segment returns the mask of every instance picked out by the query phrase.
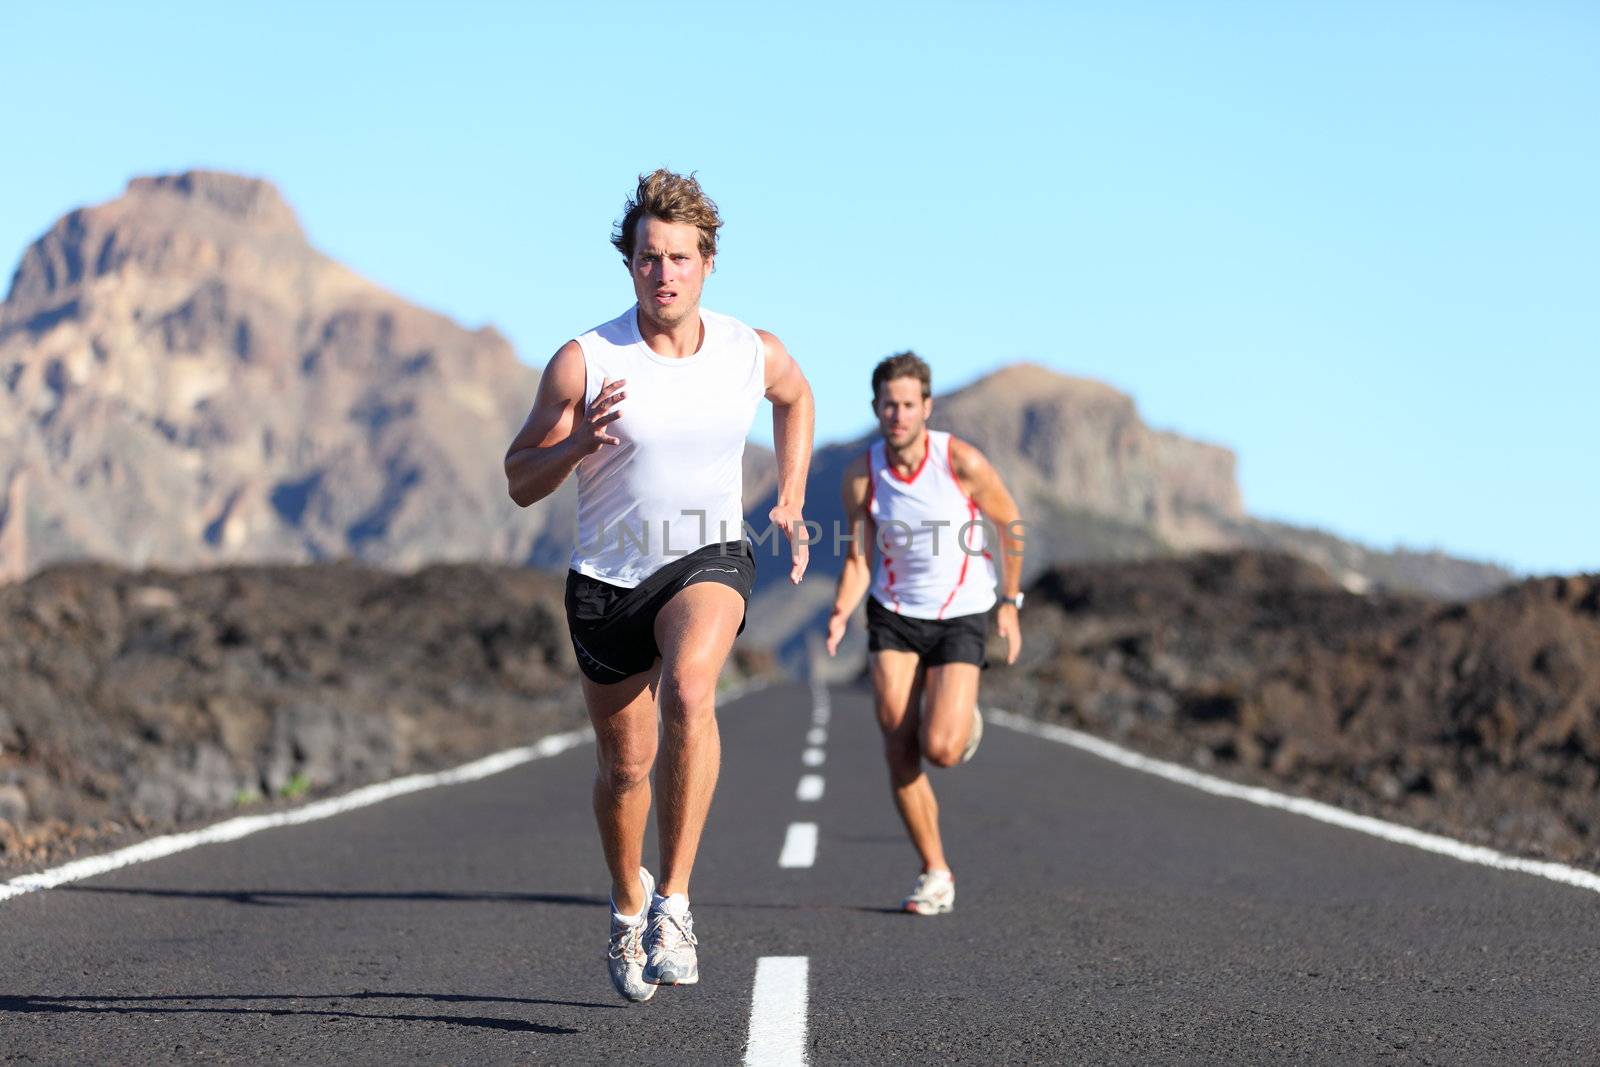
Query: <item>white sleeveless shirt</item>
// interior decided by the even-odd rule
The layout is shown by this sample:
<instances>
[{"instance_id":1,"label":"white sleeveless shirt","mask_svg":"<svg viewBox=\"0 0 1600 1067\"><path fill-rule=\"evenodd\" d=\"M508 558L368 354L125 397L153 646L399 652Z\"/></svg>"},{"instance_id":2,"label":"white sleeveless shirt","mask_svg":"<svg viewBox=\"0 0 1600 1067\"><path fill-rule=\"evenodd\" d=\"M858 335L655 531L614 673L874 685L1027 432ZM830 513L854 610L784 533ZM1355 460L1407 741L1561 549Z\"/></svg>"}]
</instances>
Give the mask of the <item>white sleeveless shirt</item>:
<instances>
[{"instance_id":1,"label":"white sleeveless shirt","mask_svg":"<svg viewBox=\"0 0 1600 1067\"><path fill-rule=\"evenodd\" d=\"M961 489L950 462L950 433L928 430L926 452L916 472L904 478L887 462L884 441L875 441L869 453L869 513L875 524L878 553L871 593L882 606L905 616L924 619L945 619L988 611L995 603L996 570L985 544L977 504Z\"/></svg>"},{"instance_id":2,"label":"white sleeveless shirt","mask_svg":"<svg viewBox=\"0 0 1600 1067\"><path fill-rule=\"evenodd\" d=\"M601 390L604 379L626 379L620 417L606 428L621 444L604 446L578 463L578 539L569 565L581 573L618 586L634 588L655 570L709 544L743 538L742 459L745 443L765 389L765 348L755 330L736 319L701 308L704 338L697 353L677 359L656 354L639 335L636 305L622 315L577 337L586 365L585 411Z\"/></svg>"}]
</instances>

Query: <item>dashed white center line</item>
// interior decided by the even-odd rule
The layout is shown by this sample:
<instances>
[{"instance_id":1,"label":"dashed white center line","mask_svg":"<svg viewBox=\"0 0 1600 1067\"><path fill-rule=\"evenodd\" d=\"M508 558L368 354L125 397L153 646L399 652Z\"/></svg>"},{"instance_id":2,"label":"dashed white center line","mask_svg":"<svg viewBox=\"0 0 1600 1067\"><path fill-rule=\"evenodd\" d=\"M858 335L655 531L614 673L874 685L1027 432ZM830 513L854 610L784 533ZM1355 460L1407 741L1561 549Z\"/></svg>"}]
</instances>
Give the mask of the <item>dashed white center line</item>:
<instances>
[{"instance_id":1,"label":"dashed white center line","mask_svg":"<svg viewBox=\"0 0 1600 1067\"><path fill-rule=\"evenodd\" d=\"M798 784L796 796L799 801L810 802L820 800L823 795L825 786L825 780L823 776L818 774L804 774Z\"/></svg>"},{"instance_id":2,"label":"dashed white center line","mask_svg":"<svg viewBox=\"0 0 1600 1067\"><path fill-rule=\"evenodd\" d=\"M788 827L779 859L779 868L809 868L813 866L817 849L818 829L816 823L791 823Z\"/></svg>"},{"instance_id":3,"label":"dashed white center line","mask_svg":"<svg viewBox=\"0 0 1600 1067\"><path fill-rule=\"evenodd\" d=\"M744 1062L747 1067L797 1067L805 1064L808 994L808 957L763 957L758 960L753 990L748 1039Z\"/></svg>"},{"instance_id":4,"label":"dashed white center line","mask_svg":"<svg viewBox=\"0 0 1600 1067\"><path fill-rule=\"evenodd\" d=\"M802 763L808 767L816 767L823 764L826 757L823 749L815 747L805 749L802 755Z\"/></svg>"},{"instance_id":5,"label":"dashed white center line","mask_svg":"<svg viewBox=\"0 0 1600 1067\"><path fill-rule=\"evenodd\" d=\"M814 746L821 746L825 744L827 739L827 730L819 726L813 728L808 731L806 740L809 745Z\"/></svg>"},{"instance_id":6,"label":"dashed white center line","mask_svg":"<svg viewBox=\"0 0 1600 1067\"><path fill-rule=\"evenodd\" d=\"M814 707L813 718L814 725L821 727L827 726L831 717L831 710L829 706L825 704Z\"/></svg>"}]
</instances>

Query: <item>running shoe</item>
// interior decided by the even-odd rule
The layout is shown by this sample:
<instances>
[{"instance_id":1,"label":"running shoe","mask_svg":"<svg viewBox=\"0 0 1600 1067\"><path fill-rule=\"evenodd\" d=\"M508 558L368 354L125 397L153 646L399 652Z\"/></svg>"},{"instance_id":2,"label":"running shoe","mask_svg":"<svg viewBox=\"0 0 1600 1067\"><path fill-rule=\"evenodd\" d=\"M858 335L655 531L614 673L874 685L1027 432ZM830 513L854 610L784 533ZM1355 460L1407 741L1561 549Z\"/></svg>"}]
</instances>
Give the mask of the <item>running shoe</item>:
<instances>
[{"instance_id":1,"label":"running shoe","mask_svg":"<svg viewBox=\"0 0 1600 1067\"><path fill-rule=\"evenodd\" d=\"M902 907L905 912L921 915L936 915L950 912L953 908L955 893L953 875L947 870L933 870L920 875L911 893L904 901Z\"/></svg>"},{"instance_id":2,"label":"running shoe","mask_svg":"<svg viewBox=\"0 0 1600 1067\"><path fill-rule=\"evenodd\" d=\"M698 983L697 939L693 932L693 919L685 894L674 894L652 906L645 943L648 960L643 972L643 981L657 985L690 985Z\"/></svg>"},{"instance_id":3,"label":"running shoe","mask_svg":"<svg viewBox=\"0 0 1600 1067\"><path fill-rule=\"evenodd\" d=\"M983 719L980 708L975 703L972 713L972 723L967 744L962 754L960 762L964 763L970 760L977 750L981 741L983 733Z\"/></svg>"},{"instance_id":4,"label":"running shoe","mask_svg":"<svg viewBox=\"0 0 1600 1067\"><path fill-rule=\"evenodd\" d=\"M657 986L644 980L643 974L647 961L644 940L647 928L647 912L642 912L631 923L618 913L613 897L611 911L611 922L608 952L608 969L613 986L624 999L635 1002L647 1001L655 994ZM651 901L654 889L654 878L641 866L640 876L646 902Z\"/></svg>"}]
</instances>

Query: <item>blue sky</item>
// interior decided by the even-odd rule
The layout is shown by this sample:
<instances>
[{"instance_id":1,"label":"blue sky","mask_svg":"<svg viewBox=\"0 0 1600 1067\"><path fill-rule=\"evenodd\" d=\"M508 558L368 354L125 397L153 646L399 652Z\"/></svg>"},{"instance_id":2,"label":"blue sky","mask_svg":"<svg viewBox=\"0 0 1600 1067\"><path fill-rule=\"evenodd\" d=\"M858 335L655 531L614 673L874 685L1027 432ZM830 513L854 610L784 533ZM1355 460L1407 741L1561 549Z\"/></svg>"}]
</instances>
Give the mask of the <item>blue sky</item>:
<instances>
[{"instance_id":1,"label":"blue sky","mask_svg":"<svg viewBox=\"0 0 1600 1067\"><path fill-rule=\"evenodd\" d=\"M11 261L64 210L115 196L129 176L207 165L269 177L280 186L321 248L390 288L474 325L492 321L537 365L565 339L627 306L628 282L606 238L634 175L658 165L697 170L729 223L705 303L777 332L801 360L819 393L819 440L867 429L866 375L880 356L911 346L930 360L942 389L1023 358L1110 383L1132 394L1149 423L1234 448L1247 506L1258 514L1322 527L1379 546L1436 547L1534 572L1600 570L1600 299L1600 5L1589 3L1230 3L809 5L247 5L7 5L0 14L0 74L8 102L0 183L0 256Z\"/></svg>"}]
</instances>

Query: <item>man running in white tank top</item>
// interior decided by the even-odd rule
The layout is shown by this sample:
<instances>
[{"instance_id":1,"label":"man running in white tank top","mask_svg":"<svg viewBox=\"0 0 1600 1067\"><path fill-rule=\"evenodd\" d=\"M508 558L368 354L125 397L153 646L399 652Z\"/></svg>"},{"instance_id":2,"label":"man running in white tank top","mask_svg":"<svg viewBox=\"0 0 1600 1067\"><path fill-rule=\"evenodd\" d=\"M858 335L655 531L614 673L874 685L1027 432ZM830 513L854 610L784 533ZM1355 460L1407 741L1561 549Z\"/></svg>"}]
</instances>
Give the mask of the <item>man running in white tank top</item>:
<instances>
[{"instance_id":1,"label":"man running in white tank top","mask_svg":"<svg viewBox=\"0 0 1600 1067\"><path fill-rule=\"evenodd\" d=\"M814 409L810 386L777 337L700 307L701 288L713 269L720 217L694 178L659 170L641 178L612 239L632 277L637 305L562 346L545 369L532 410L504 462L512 499L524 507L554 492L575 470L578 480L578 538L567 579L566 611L599 759L592 800L612 885L607 967L617 992L630 1001L648 1001L659 986L698 982L697 942L689 905L690 876L718 773L720 748L714 703L717 678L742 624L755 573L751 547L743 537L742 452L761 398L771 401L779 477L778 503L768 516L791 539L791 582L799 583L808 562L801 512L812 444ZM643 865L643 844L651 801L650 775L656 756L660 727L659 884Z\"/></svg>"},{"instance_id":2,"label":"man running in white tank top","mask_svg":"<svg viewBox=\"0 0 1600 1067\"><path fill-rule=\"evenodd\" d=\"M842 482L846 520L855 536L841 572L827 632L827 652L835 654L856 606L871 587L867 614L871 678L895 802L922 863L922 871L902 908L918 915L942 914L954 908L955 884L940 837L937 802L922 761L949 768L970 759L982 734L977 699L990 611L996 603L994 557L1002 560L996 628L1006 643L1006 663L1014 663L1020 649L1022 526L1017 506L996 472L979 450L949 434L926 428L932 410L930 369L910 352L884 359L873 371L872 386L881 439L847 468ZM980 516L998 533L998 545L985 544ZM868 550L876 551L876 565L869 565Z\"/></svg>"}]
</instances>

